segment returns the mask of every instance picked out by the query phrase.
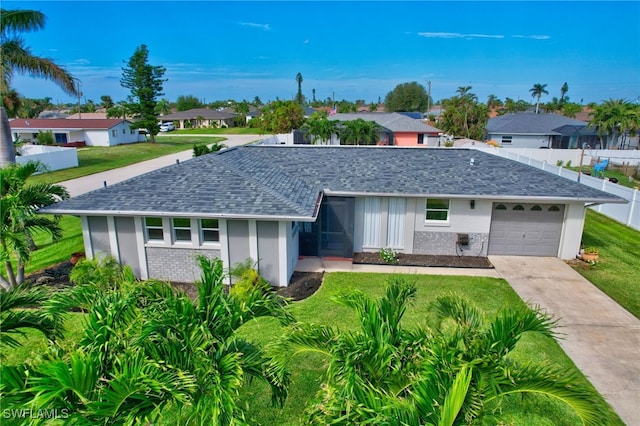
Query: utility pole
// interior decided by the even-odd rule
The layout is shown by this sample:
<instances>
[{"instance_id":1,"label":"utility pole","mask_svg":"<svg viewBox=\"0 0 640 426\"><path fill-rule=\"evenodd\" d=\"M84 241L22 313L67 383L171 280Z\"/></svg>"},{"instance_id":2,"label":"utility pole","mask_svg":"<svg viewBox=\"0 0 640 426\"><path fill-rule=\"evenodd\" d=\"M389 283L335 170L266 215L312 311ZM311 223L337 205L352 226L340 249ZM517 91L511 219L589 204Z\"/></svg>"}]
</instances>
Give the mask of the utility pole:
<instances>
[{"instance_id":1,"label":"utility pole","mask_svg":"<svg viewBox=\"0 0 640 426\"><path fill-rule=\"evenodd\" d=\"M78 118L81 119L81 98L82 94L80 90L80 82L78 79L77 84L78 102Z\"/></svg>"},{"instance_id":2,"label":"utility pole","mask_svg":"<svg viewBox=\"0 0 640 426\"><path fill-rule=\"evenodd\" d=\"M427 105L427 117L428 119L429 114L431 99L431 81L427 81L428 90L427 91L428 96Z\"/></svg>"}]
</instances>

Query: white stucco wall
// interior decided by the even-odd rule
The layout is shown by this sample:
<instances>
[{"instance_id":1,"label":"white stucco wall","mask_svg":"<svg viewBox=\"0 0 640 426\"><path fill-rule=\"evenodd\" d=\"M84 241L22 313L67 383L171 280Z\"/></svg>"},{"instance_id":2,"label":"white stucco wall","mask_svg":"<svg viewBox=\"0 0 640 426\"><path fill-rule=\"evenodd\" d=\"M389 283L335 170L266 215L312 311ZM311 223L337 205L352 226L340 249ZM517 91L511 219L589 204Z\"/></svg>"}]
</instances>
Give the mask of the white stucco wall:
<instances>
[{"instance_id":1,"label":"white stucco wall","mask_svg":"<svg viewBox=\"0 0 640 426\"><path fill-rule=\"evenodd\" d=\"M506 148L510 147L515 148L549 148L551 143L551 137L547 135L528 135L508 134L494 133L486 135L488 140L494 140L502 146ZM511 136L513 141L509 144L502 144L502 136Z\"/></svg>"},{"instance_id":2,"label":"white stucco wall","mask_svg":"<svg viewBox=\"0 0 640 426\"><path fill-rule=\"evenodd\" d=\"M559 248L558 257L562 259L574 259L579 252L584 224L585 213L586 209L583 204L566 204L565 211L564 225Z\"/></svg>"}]
</instances>

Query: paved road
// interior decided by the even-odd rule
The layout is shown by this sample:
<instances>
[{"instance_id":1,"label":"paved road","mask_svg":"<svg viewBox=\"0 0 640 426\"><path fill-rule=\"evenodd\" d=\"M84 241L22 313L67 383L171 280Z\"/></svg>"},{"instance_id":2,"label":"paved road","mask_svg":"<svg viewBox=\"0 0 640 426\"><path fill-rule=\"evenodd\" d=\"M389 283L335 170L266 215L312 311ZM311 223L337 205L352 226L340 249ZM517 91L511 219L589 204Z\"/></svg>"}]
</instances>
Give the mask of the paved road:
<instances>
[{"instance_id":1,"label":"paved road","mask_svg":"<svg viewBox=\"0 0 640 426\"><path fill-rule=\"evenodd\" d=\"M59 183L65 186L72 197L101 188L106 184L111 185L154 170L174 164L178 161L182 162L187 161L192 158L193 151L191 149L184 151L145 161L113 170L98 173L62 182ZM229 147L234 147L256 141L260 139L260 135L211 135L214 136L221 136L228 139L222 142Z\"/></svg>"},{"instance_id":2,"label":"paved road","mask_svg":"<svg viewBox=\"0 0 640 426\"><path fill-rule=\"evenodd\" d=\"M626 424L630 426L640 426L640 321L561 260L557 258L490 256L490 260L501 277L508 281L521 298L527 302L539 306L559 320L560 328L563 338L558 340L561 347L594 386L605 398Z\"/></svg>"}]
</instances>

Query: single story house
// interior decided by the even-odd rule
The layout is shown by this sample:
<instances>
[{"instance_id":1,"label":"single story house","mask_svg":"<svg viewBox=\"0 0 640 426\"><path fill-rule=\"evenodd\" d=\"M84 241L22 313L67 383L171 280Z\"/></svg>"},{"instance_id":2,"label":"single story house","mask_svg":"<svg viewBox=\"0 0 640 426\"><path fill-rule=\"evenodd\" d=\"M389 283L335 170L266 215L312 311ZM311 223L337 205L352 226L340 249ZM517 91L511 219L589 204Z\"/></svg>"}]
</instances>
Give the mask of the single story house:
<instances>
[{"instance_id":1,"label":"single story house","mask_svg":"<svg viewBox=\"0 0 640 426\"><path fill-rule=\"evenodd\" d=\"M600 143L597 133L593 129L588 127L586 122L566 117L556 114L537 114L533 112L520 112L496 116L488 120L486 128L487 140L492 140L504 147L523 148L547 148L562 149L579 148L586 144L593 148L598 148Z\"/></svg>"},{"instance_id":2,"label":"single story house","mask_svg":"<svg viewBox=\"0 0 640 426\"><path fill-rule=\"evenodd\" d=\"M329 120L348 121L355 120L359 118L368 121L374 121L383 128L381 144L385 145L408 146L439 146L439 137L444 133L440 130L427 124L420 119L416 119L400 113L384 113L373 112L369 113L339 113L328 116Z\"/></svg>"},{"instance_id":3,"label":"single story house","mask_svg":"<svg viewBox=\"0 0 640 426\"><path fill-rule=\"evenodd\" d=\"M195 108L184 111L180 111L162 116L158 116L158 120L162 122L173 122L177 129L216 127L214 128L233 127L234 119L238 114L206 108Z\"/></svg>"},{"instance_id":4,"label":"single story house","mask_svg":"<svg viewBox=\"0 0 640 426\"><path fill-rule=\"evenodd\" d=\"M131 266L136 276L189 283L199 277L194 255L201 254L222 259L226 268L250 258L257 262L260 273L275 286L287 286L300 256L352 258L353 253L391 248L404 253L436 255L483 256L492 254L573 258L579 253L586 207L597 203L626 203L624 199L512 160L471 149L431 149L367 146L336 146L246 145L191 159L43 208L41 212L81 217L86 255L90 258L104 252Z\"/></svg>"},{"instance_id":5,"label":"single story house","mask_svg":"<svg viewBox=\"0 0 640 426\"><path fill-rule=\"evenodd\" d=\"M64 144L78 142L83 142L88 146L110 146L146 141L145 135L140 135L138 130L130 128L132 124L129 120L115 119L14 119L9 121L14 143L18 138L24 142L37 142L37 137L40 132L52 132L56 144Z\"/></svg>"}]
</instances>

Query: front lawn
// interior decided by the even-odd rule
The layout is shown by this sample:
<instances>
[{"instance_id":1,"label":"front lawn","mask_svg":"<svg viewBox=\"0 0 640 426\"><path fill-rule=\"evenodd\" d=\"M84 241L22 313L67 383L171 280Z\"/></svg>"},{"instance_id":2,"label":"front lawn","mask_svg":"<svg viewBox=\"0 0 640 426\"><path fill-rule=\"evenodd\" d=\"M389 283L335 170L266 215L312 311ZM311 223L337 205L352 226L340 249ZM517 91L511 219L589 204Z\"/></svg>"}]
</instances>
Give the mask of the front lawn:
<instances>
[{"instance_id":1,"label":"front lawn","mask_svg":"<svg viewBox=\"0 0 640 426\"><path fill-rule=\"evenodd\" d=\"M318 390L326 368L326 359L321 355L301 355L291 354L292 381L288 398L283 409L271 406L269 388L259 381L247 383L240 397L251 425L299 425L307 404L315 395ZM407 311L403 321L405 327L410 328L421 326L429 314L427 309L429 302L439 295L455 292L471 300L490 315L504 306L512 306L523 303L506 281L494 278L415 275L404 275L405 279L416 283L417 293L414 302ZM319 291L307 299L291 303L291 311L299 321L333 325L344 330L351 330L358 326L353 311L330 300L338 291L357 288L377 298L383 294L385 285L390 275L382 274L328 273ZM537 396L517 396L504 401L498 409L501 424L516 425L581 425L580 419L561 402ZM548 361L568 372L575 371L581 377L575 366L553 339L527 335L519 344L513 357L515 361L522 360ZM14 365L26 360L35 360L43 354L47 345L41 334L28 332L26 338L19 338L24 344L24 348L12 349L2 348L3 362L7 365ZM267 345L283 332L280 326L274 319L262 318L240 328L241 335L255 342ZM60 343L66 348L81 338L82 314L68 314L66 322L65 340ZM624 424L603 400L599 404L609 418L608 425ZM176 412L168 408L159 424L174 425ZM592 386L584 378L584 386Z\"/></svg>"},{"instance_id":2,"label":"front lawn","mask_svg":"<svg viewBox=\"0 0 640 426\"><path fill-rule=\"evenodd\" d=\"M314 397L319 388L326 366L326 360L321 354L291 355L292 384L289 396L283 409L271 407L269 389L261 383L253 382L241 395L248 410L247 414L251 424L272 425L299 425L307 402ZM406 279L415 282L418 289L415 301L402 320L407 328L417 327L425 323L429 302L439 295L455 292L471 300L488 313L494 313L502 307L523 303L506 281L492 278L418 275L405 275ZM337 291L358 288L375 297L382 296L388 274L329 273L325 275L324 281L319 291L308 299L293 303L292 312L298 321L332 325L348 331L358 327L354 311L332 302L331 298ZM541 397L525 397L524 401L518 396L503 402L503 424L514 425L581 425L580 420L564 404ZM519 344L515 356L517 360L544 360L560 366L564 371L579 371L554 340L538 336L526 336ZM246 325L241 330L242 335L252 340L267 344L282 331L274 320L262 319ZM610 425L624 425L603 399L601 408L610 414ZM592 386L584 379L585 386Z\"/></svg>"},{"instance_id":3,"label":"front lawn","mask_svg":"<svg viewBox=\"0 0 640 426\"><path fill-rule=\"evenodd\" d=\"M588 208L584 229L582 243L584 247L596 247L599 251L600 262L592 266L578 264L574 266L577 271L636 317L640 319L640 232L635 230L592 210Z\"/></svg>"}]
</instances>

